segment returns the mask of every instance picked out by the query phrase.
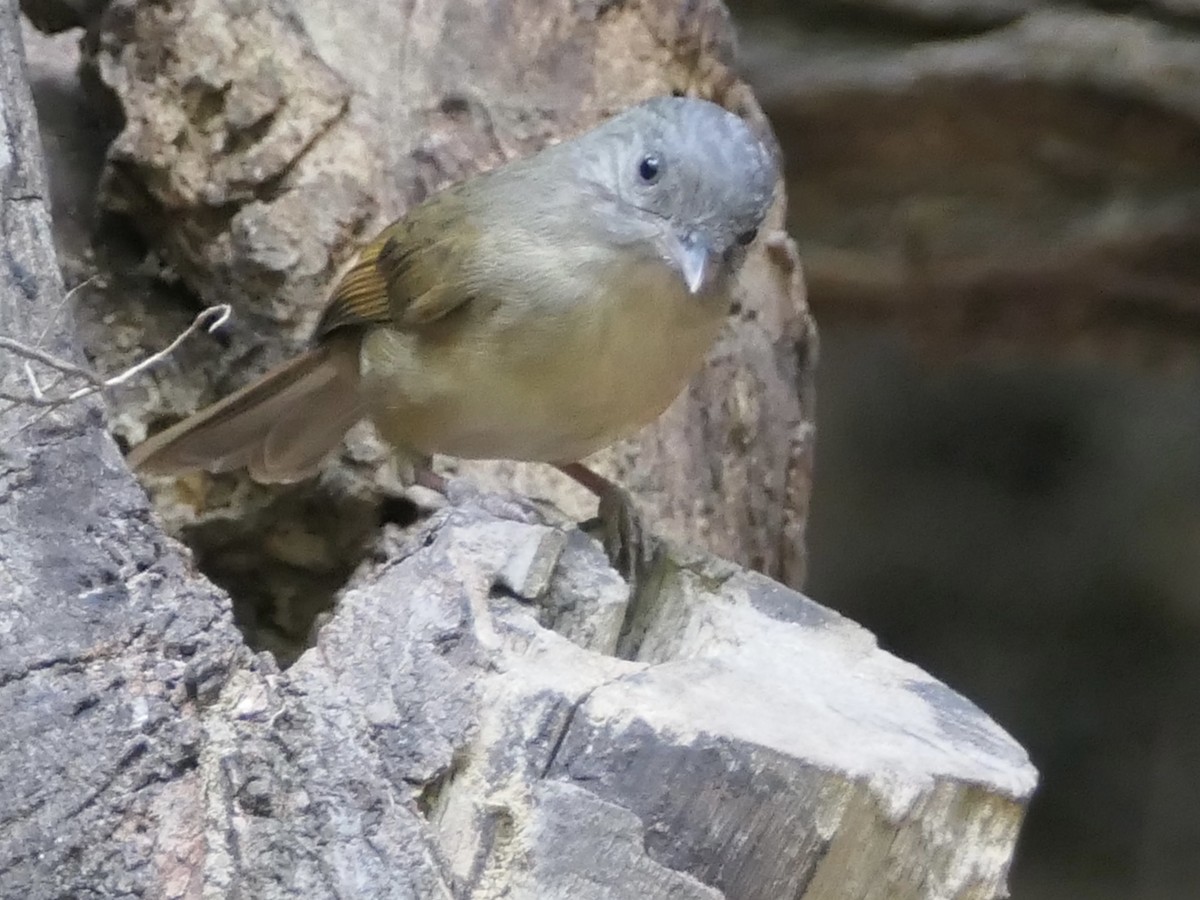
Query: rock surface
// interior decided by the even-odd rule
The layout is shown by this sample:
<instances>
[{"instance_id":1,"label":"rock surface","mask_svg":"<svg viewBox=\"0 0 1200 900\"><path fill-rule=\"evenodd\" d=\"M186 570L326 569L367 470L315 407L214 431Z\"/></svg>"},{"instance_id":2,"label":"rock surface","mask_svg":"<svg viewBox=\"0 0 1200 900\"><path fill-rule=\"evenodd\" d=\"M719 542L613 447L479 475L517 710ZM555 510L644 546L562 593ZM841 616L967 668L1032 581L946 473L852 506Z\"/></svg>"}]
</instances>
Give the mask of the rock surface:
<instances>
[{"instance_id":1,"label":"rock surface","mask_svg":"<svg viewBox=\"0 0 1200 900\"><path fill-rule=\"evenodd\" d=\"M455 895L541 897L1001 897L1008 858L1035 775L1022 751L977 709L915 668L880 651L866 631L773 582L716 560L675 551L661 559L658 592L646 608L625 610L628 640L617 658L601 652L614 643L609 629L572 640L540 624L549 609L569 608L578 619L608 622L617 587L599 547L548 526L495 519L476 509L441 512L424 528L389 542L385 561L360 571L312 649L282 676L236 677L213 714L232 726L200 761L207 780L236 802L221 833L238 833L234 883L248 891L256 872L278 872L280 845L290 853L349 833L352 845L376 833L408 842L416 896L432 896L437 874ZM309 897L333 892L350 873L331 863L323 873L298 869L292 887ZM378 862L379 878L401 859L386 856ZM358 864L355 878L374 878Z\"/></svg>"}]
</instances>

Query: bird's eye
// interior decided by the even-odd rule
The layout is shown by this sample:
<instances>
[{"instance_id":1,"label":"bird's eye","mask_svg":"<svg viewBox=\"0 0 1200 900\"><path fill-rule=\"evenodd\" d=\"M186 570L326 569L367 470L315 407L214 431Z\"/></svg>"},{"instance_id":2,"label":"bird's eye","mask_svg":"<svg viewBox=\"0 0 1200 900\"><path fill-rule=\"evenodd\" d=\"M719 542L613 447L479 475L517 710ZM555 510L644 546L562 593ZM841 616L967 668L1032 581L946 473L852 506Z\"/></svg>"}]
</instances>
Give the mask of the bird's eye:
<instances>
[{"instance_id":1,"label":"bird's eye","mask_svg":"<svg viewBox=\"0 0 1200 900\"><path fill-rule=\"evenodd\" d=\"M641 159L639 164L638 173L641 180L647 184L653 184L658 181L661 176L664 166L660 157L655 154L648 154Z\"/></svg>"},{"instance_id":2,"label":"bird's eye","mask_svg":"<svg viewBox=\"0 0 1200 900\"><path fill-rule=\"evenodd\" d=\"M737 243L743 246L747 246L753 242L757 236L758 232L757 228L753 228L736 236Z\"/></svg>"}]
</instances>

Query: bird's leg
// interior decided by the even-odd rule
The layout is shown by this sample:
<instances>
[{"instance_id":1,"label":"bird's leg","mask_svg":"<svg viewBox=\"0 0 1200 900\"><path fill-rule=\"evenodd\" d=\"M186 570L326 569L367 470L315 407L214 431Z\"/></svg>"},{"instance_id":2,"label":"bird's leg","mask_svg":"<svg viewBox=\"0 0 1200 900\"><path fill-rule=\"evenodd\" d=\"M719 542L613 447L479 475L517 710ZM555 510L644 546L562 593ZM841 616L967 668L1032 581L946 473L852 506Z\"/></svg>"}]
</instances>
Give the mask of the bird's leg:
<instances>
[{"instance_id":1,"label":"bird's leg","mask_svg":"<svg viewBox=\"0 0 1200 900\"><path fill-rule=\"evenodd\" d=\"M583 523L584 530L598 530L607 555L614 568L635 588L645 580L653 561L654 545L629 494L619 486L581 463L555 464L558 469L599 498L598 517L591 523ZM512 497L482 491L467 479L446 477L433 471L427 463L413 467L411 482L443 495L453 506L475 506L500 518L529 522L542 520L541 512L533 503Z\"/></svg>"},{"instance_id":2,"label":"bird's leg","mask_svg":"<svg viewBox=\"0 0 1200 900\"><path fill-rule=\"evenodd\" d=\"M426 465L415 467L413 474L413 483L442 495L448 497L450 480L435 472Z\"/></svg>"},{"instance_id":3,"label":"bird's leg","mask_svg":"<svg viewBox=\"0 0 1200 900\"><path fill-rule=\"evenodd\" d=\"M556 464L557 468L599 498L598 523L603 544L612 566L636 589L644 581L653 561L654 547L650 535L644 528L631 496L619 486L579 462ZM589 527L587 522L582 527Z\"/></svg>"}]
</instances>

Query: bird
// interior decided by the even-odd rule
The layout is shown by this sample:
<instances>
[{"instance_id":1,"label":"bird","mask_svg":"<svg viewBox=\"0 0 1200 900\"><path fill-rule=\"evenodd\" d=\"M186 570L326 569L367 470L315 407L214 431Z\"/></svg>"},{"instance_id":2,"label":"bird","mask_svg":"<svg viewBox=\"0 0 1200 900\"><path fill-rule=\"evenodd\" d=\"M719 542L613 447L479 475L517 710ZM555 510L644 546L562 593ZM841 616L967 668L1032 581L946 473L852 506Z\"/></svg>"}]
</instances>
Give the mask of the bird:
<instances>
[{"instance_id":1,"label":"bird","mask_svg":"<svg viewBox=\"0 0 1200 900\"><path fill-rule=\"evenodd\" d=\"M143 473L219 472L243 468L258 482L294 482L312 477L354 424L367 417L401 460L408 460L420 483L445 486L428 465L435 453L469 459L509 459L553 464L602 497L616 487L580 461L658 418L699 368L728 315L735 278L774 201L779 172L776 157L744 119L707 100L667 95L633 105L592 129L436 192L365 244L332 291L309 350L267 372L257 380L144 441L128 454L129 465Z\"/></svg>"}]
</instances>

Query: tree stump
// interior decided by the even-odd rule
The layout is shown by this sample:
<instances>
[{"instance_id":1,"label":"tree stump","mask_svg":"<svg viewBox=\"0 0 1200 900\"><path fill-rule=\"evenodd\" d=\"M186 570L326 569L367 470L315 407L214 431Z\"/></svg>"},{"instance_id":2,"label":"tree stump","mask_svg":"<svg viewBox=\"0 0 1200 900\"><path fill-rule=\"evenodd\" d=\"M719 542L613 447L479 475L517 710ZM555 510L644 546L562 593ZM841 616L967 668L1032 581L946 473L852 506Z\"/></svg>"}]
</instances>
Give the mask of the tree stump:
<instances>
[{"instance_id":1,"label":"tree stump","mask_svg":"<svg viewBox=\"0 0 1200 900\"><path fill-rule=\"evenodd\" d=\"M1035 773L1022 749L978 709L918 669L881 651L866 631L761 574L672 542L661 553L649 588L632 597L595 542L570 525L500 519L479 505L446 508L411 526L387 525L308 648L286 672L242 644L227 597L193 569L185 550L165 536L104 425L101 404L86 400L46 409L30 403L5 409L0 425L0 711L7 726L0 752L0 895L44 897L751 898L999 898ZM0 210L5 225L0 318L6 338L72 360L72 329L54 316L61 302L34 111L23 76L15 10L7 3L0 15L0 78L4 85ZM0 389L14 396L31 389L22 357L0 351Z\"/></svg>"}]
</instances>

